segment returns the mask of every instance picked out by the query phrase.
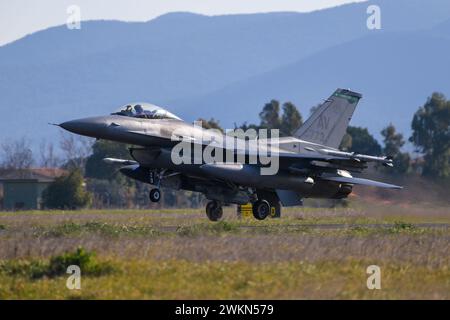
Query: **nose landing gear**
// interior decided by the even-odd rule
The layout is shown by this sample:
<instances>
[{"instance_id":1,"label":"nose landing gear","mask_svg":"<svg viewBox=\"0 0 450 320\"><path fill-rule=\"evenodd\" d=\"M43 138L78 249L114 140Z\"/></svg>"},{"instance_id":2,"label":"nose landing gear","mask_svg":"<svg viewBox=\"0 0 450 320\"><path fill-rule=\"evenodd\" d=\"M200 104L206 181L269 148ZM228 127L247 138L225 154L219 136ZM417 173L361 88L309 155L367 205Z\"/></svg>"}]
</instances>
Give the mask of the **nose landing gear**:
<instances>
[{"instance_id":1,"label":"nose landing gear","mask_svg":"<svg viewBox=\"0 0 450 320\"><path fill-rule=\"evenodd\" d=\"M223 211L221 203L215 200L208 202L207 206L206 207L206 214L210 221L217 221L221 219L223 215Z\"/></svg>"},{"instance_id":2,"label":"nose landing gear","mask_svg":"<svg viewBox=\"0 0 450 320\"><path fill-rule=\"evenodd\" d=\"M153 189L152 189L149 194L150 201L155 203L160 201L161 195L160 187L161 181L164 177L164 172L165 174L166 170L162 170L158 172L156 171L151 171L149 177L149 184L153 184L157 187Z\"/></svg>"},{"instance_id":3,"label":"nose landing gear","mask_svg":"<svg viewBox=\"0 0 450 320\"><path fill-rule=\"evenodd\" d=\"M159 188L155 188L151 190L149 194L149 197L152 202L159 202L159 201L161 197L161 193Z\"/></svg>"}]
</instances>

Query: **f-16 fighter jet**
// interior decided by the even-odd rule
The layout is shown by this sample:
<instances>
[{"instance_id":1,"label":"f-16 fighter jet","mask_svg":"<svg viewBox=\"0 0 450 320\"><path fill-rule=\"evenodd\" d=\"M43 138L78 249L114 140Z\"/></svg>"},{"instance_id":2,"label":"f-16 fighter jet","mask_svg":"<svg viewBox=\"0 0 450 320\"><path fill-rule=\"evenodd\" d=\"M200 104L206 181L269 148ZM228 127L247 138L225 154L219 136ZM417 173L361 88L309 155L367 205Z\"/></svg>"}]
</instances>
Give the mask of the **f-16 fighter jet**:
<instances>
[{"instance_id":1,"label":"f-16 fighter jet","mask_svg":"<svg viewBox=\"0 0 450 320\"><path fill-rule=\"evenodd\" d=\"M304 198L319 198L344 199L350 194L354 185L363 185L383 188L400 189L399 186L352 176L365 170L369 162L378 163L391 168L393 164L392 158L346 152L338 149L361 95L346 89L337 89L328 99L318 106L306 122L290 137L278 137L276 131L252 133L231 131L224 133L186 122L163 108L147 103L132 103L107 116L85 118L61 123L59 126L73 133L132 145L129 152L134 160L106 158L106 162L121 165L120 172L129 177L156 186L150 192L150 200L157 203L161 197L160 187L194 191L203 193L209 201L206 206L207 217L213 221L221 220L223 214L222 205L251 203L254 218L264 220L275 207L302 205Z\"/></svg>"}]
</instances>

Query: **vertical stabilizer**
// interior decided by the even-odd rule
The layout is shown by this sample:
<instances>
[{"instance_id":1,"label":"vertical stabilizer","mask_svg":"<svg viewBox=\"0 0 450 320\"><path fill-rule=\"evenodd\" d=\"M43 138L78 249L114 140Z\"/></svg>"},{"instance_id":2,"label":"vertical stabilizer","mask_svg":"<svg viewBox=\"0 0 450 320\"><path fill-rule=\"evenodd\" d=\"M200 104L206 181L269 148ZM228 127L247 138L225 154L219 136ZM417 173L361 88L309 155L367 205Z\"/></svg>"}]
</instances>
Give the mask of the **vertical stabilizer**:
<instances>
[{"instance_id":1,"label":"vertical stabilizer","mask_svg":"<svg viewBox=\"0 0 450 320\"><path fill-rule=\"evenodd\" d=\"M310 142L328 146L334 148L338 148L346 131L357 104L362 97L361 94L344 89L337 89L326 101L317 107L317 108L303 125L295 132L294 136L300 139Z\"/></svg>"}]
</instances>

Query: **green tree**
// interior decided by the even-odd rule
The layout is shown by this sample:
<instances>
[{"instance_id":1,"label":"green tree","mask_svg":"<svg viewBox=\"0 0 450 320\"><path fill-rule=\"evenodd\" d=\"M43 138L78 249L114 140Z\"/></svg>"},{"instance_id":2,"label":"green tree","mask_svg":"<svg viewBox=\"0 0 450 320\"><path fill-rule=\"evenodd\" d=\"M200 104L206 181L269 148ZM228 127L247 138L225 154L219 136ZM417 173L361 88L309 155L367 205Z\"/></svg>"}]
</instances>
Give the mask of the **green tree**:
<instances>
[{"instance_id":1,"label":"green tree","mask_svg":"<svg viewBox=\"0 0 450 320\"><path fill-rule=\"evenodd\" d=\"M128 148L126 144L114 142L103 140L97 140L92 147L92 153L87 159L85 169L85 173L86 177L98 179L104 179L109 180L114 179L118 176L114 174L118 168L114 165L105 163L102 159L109 157L123 159L131 159Z\"/></svg>"},{"instance_id":2,"label":"green tree","mask_svg":"<svg viewBox=\"0 0 450 320\"><path fill-rule=\"evenodd\" d=\"M101 179L89 179L87 182L87 190L93 194L93 206L102 208L105 207L121 207L119 208L129 207L131 201L131 208L134 204L134 200L135 193L133 188L124 183L125 177L119 173L116 175L123 179L115 179L111 180ZM148 199L147 192L144 197ZM134 182L130 181L130 185Z\"/></svg>"},{"instance_id":3,"label":"green tree","mask_svg":"<svg viewBox=\"0 0 450 320\"><path fill-rule=\"evenodd\" d=\"M302 125L303 121L302 117L296 106L291 102L285 102L282 107L282 115L280 115L280 105L279 101L273 99L268 103L265 104L262 111L259 113L260 121L260 126L251 125L245 126L247 127L271 129L280 129L280 136L290 136Z\"/></svg>"},{"instance_id":4,"label":"green tree","mask_svg":"<svg viewBox=\"0 0 450 320\"><path fill-rule=\"evenodd\" d=\"M294 104L290 102L285 102L283 105L283 114L281 119L281 123L280 134L284 136L290 136L302 125L303 121L302 117L300 113Z\"/></svg>"},{"instance_id":5,"label":"green tree","mask_svg":"<svg viewBox=\"0 0 450 320\"><path fill-rule=\"evenodd\" d=\"M393 124L390 124L380 132L383 137L384 146L383 151L385 155L393 157L394 166L393 171L399 173L404 173L408 172L410 164L410 157L408 153L402 153L401 149L405 143L402 133L397 133L395 128Z\"/></svg>"},{"instance_id":6,"label":"green tree","mask_svg":"<svg viewBox=\"0 0 450 320\"><path fill-rule=\"evenodd\" d=\"M200 118L196 120L201 123L202 128L209 129L216 129L222 132L223 134L224 130L223 129L220 125L219 121L212 118L210 120L206 120L202 118Z\"/></svg>"},{"instance_id":7,"label":"green tree","mask_svg":"<svg viewBox=\"0 0 450 320\"><path fill-rule=\"evenodd\" d=\"M292 102L285 102L282 106L283 113L280 116L280 105L279 101L273 99L268 103L265 104L262 110L259 114L260 120L260 124L258 125L245 122L238 127L235 123L235 128L239 128L245 131L250 129L254 129L257 131L260 129L276 129L280 130L280 136L290 136L302 125L303 121L301 114Z\"/></svg>"},{"instance_id":8,"label":"green tree","mask_svg":"<svg viewBox=\"0 0 450 320\"><path fill-rule=\"evenodd\" d=\"M280 105L279 101L275 100L271 100L270 102L265 104L262 111L258 114L261 120L261 127L268 129L280 129L281 124L280 113Z\"/></svg>"},{"instance_id":9,"label":"green tree","mask_svg":"<svg viewBox=\"0 0 450 320\"><path fill-rule=\"evenodd\" d=\"M87 159L85 169L85 176L88 178L87 183L87 188L93 195L93 205L100 207L133 207L135 202L136 189L140 183L125 176L118 171L119 166L112 164L105 163L103 159L109 157L123 159L131 159L127 144L101 140L97 140L92 147L92 153Z\"/></svg>"},{"instance_id":10,"label":"green tree","mask_svg":"<svg viewBox=\"0 0 450 320\"><path fill-rule=\"evenodd\" d=\"M262 127L258 126L260 125L250 124L246 122L244 122L244 123L239 126L238 127L235 123L235 129L239 128L243 130L244 131L251 129L258 130Z\"/></svg>"},{"instance_id":11,"label":"green tree","mask_svg":"<svg viewBox=\"0 0 450 320\"><path fill-rule=\"evenodd\" d=\"M238 134L238 130L231 133L228 133L232 136L234 136L243 139L256 139L258 136L258 130L262 128L258 125L253 124L249 124L245 122L239 126L235 123L235 130L238 129L242 129L244 133L244 135Z\"/></svg>"},{"instance_id":12,"label":"green tree","mask_svg":"<svg viewBox=\"0 0 450 320\"><path fill-rule=\"evenodd\" d=\"M367 128L349 126L347 129L347 134L351 137L346 137L341 143L340 149L345 149L350 152L354 152L362 154L375 155L381 155L381 146L373 136L369 133Z\"/></svg>"},{"instance_id":13,"label":"green tree","mask_svg":"<svg viewBox=\"0 0 450 320\"><path fill-rule=\"evenodd\" d=\"M66 176L59 177L45 189L42 196L44 207L52 209L74 209L84 207L90 204L91 200L91 195L84 188L83 177L80 170L76 169Z\"/></svg>"},{"instance_id":14,"label":"green tree","mask_svg":"<svg viewBox=\"0 0 450 320\"><path fill-rule=\"evenodd\" d=\"M352 147L352 137L347 131L344 135L339 148L342 150L347 151Z\"/></svg>"},{"instance_id":15,"label":"green tree","mask_svg":"<svg viewBox=\"0 0 450 320\"><path fill-rule=\"evenodd\" d=\"M422 108L421 106L414 115L412 122L412 128L413 132L410 140L416 147L417 151L421 152L424 156L423 176L446 178L450 178L450 103L443 94L434 92L426 102Z\"/></svg>"}]
</instances>

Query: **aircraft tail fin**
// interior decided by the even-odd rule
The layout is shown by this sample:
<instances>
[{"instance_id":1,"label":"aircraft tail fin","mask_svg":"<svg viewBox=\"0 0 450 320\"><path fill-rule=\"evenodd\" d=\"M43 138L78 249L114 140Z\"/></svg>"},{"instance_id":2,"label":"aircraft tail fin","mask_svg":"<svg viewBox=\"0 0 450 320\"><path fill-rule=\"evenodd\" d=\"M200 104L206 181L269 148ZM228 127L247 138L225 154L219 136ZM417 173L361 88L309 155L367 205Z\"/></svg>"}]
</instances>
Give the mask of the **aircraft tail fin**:
<instances>
[{"instance_id":1,"label":"aircraft tail fin","mask_svg":"<svg viewBox=\"0 0 450 320\"><path fill-rule=\"evenodd\" d=\"M317 108L302 126L295 132L294 136L302 140L327 146L334 148L338 148L347 129L349 123L357 104L362 97L361 94L344 89L337 89L326 101L317 107Z\"/></svg>"}]
</instances>

